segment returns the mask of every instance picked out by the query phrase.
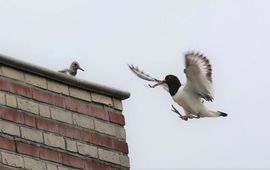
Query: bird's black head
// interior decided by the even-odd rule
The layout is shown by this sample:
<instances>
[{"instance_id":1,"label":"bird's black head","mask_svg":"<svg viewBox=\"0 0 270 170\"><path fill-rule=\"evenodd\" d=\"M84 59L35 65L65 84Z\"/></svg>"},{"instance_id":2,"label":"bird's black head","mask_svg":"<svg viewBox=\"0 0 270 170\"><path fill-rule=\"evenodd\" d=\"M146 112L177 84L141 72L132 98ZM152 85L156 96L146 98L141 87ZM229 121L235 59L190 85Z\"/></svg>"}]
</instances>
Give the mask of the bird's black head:
<instances>
[{"instance_id":1,"label":"bird's black head","mask_svg":"<svg viewBox=\"0 0 270 170\"><path fill-rule=\"evenodd\" d=\"M167 84L170 95L173 96L177 93L178 90L181 86L181 84L179 80L176 76L172 75L167 75L164 80L158 80L156 84L152 86L150 85L148 85L152 88L154 88L161 85Z\"/></svg>"},{"instance_id":2,"label":"bird's black head","mask_svg":"<svg viewBox=\"0 0 270 170\"><path fill-rule=\"evenodd\" d=\"M173 75L167 75L165 78L165 82L168 86L170 95L173 96L177 93L178 89L181 87L181 83L177 77Z\"/></svg>"}]
</instances>

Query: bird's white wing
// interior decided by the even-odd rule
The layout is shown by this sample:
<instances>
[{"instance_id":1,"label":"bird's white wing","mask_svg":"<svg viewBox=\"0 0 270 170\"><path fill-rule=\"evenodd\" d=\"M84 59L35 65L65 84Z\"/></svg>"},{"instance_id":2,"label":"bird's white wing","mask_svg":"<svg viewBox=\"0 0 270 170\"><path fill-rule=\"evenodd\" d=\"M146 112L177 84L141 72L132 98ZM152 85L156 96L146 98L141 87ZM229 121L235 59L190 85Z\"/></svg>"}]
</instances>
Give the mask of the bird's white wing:
<instances>
[{"instance_id":1,"label":"bird's white wing","mask_svg":"<svg viewBox=\"0 0 270 170\"><path fill-rule=\"evenodd\" d=\"M135 75L144 80L149 81L156 82L160 82L162 81L153 77L148 74L145 73L137 67L136 67L132 65L128 65L128 66ZM168 91L168 88L166 84L162 84L163 88L167 91ZM148 86L152 87L151 85Z\"/></svg>"},{"instance_id":2,"label":"bird's white wing","mask_svg":"<svg viewBox=\"0 0 270 170\"><path fill-rule=\"evenodd\" d=\"M208 59L204 56L202 54L196 53L190 52L192 53L187 53L185 56L185 67L186 67L184 71L186 75L187 79L187 82L185 87L189 89L200 97L206 100L207 101L212 101L213 99L212 75L212 68L210 63Z\"/></svg>"}]
</instances>

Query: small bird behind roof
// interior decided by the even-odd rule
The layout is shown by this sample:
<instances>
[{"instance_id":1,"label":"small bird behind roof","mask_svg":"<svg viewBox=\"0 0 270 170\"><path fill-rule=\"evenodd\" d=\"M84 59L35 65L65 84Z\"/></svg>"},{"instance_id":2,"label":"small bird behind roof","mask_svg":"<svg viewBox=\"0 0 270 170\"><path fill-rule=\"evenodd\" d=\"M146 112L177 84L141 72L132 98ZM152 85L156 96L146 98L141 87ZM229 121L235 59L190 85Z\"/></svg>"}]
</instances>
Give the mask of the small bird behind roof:
<instances>
[{"instance_id":1,"label":"small bird behind roof","mask_svg":"<svg viewBox=\"0 0 270 170\"><path fill-rule=\"evenodd\" d=\"M84 71L84 69L82 69L77 61L73 61L69 68L68 69L60 70L59 72L66 74L68 74L72 76L76 76L77 72L78 69Z\"/></svg>"},{"instance_id":2,"label":"small bird behind roof","mask_svg":"<svg viewBox=\"0 0 270 170\"><path fill-rule=\"evenodd\" d=\"M213 101L212 83L212 69L211 65L209 61L206 57L199 53L190 52L185 55L185 67L184 72L186 76L187 80L186 84L184 86L175 75L167 75L164 80L159 80L150 76L132 65L128 65L131 71L141 78L148 81L156 82L154 86L148 85L152 88L162 85L165 90L169 92L174 101L184 109L185 115L182 115L172 104L172 111L178 114L180 118L187 121L189 119L205 117L226 117L227 115L226 113L219 111L210 109L205 106L203 100L209 101Z\"/></svg>"}]
</instances>

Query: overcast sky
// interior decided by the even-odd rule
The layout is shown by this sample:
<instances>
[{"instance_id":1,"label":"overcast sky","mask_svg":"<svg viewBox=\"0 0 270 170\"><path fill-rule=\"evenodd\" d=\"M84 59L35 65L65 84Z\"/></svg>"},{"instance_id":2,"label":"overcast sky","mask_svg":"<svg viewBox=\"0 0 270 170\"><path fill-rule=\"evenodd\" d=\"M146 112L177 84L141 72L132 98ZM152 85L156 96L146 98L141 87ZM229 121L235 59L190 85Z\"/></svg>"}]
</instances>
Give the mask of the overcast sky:
<instances>
[{"instance_id":1,"label":"overcast sky","mask_svg":"<svg viewBox=\"0 0 270 170\"><path fill-rule=\"evenodd\" d=\"M131 97L124 102L124 113L126 120L127 140L129 145L131 165L132 169L183 168L270 168L270 106L269 102L270 90L270 62L270 2L266 0L163 0L95 0L0 0L0 53L55 70L61 69L68 66L73 60L77 60L86 71L78 73L78 78L103 84L131 92ZM177 75L181 81L185 82L183 53L194 50L204 53L210 60L213 67L213 78L215 93L215 99L213 103L205 103L208 107L229 113L228 118L206 118L185 122L178 118L176 114L172 112L170 106L173 102L169 94L161 88L150 89L145 81L138 78L128 70L127 63L135 64L148 73L160 79L169 73Z\"/></svg>"}]
</instances>

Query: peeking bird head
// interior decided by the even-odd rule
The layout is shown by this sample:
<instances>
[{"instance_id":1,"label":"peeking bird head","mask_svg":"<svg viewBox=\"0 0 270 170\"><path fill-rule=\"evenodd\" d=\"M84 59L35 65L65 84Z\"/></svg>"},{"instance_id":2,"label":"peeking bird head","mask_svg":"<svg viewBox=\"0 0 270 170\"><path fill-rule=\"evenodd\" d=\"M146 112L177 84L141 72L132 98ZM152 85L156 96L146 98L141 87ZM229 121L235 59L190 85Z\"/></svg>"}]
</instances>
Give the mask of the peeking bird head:
<instances>
[{"instance_id":1,"label":"peeking bird head","mask_svg":"<svg viewBox=\"0 0 270 170\"><path fill-rule=\"evenodd\" d=\"M73 61L70 67L71 70L77 71L78 69L84 71L84 69L82 69L77 61Z\"/></svg>"}]
</instances>

